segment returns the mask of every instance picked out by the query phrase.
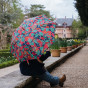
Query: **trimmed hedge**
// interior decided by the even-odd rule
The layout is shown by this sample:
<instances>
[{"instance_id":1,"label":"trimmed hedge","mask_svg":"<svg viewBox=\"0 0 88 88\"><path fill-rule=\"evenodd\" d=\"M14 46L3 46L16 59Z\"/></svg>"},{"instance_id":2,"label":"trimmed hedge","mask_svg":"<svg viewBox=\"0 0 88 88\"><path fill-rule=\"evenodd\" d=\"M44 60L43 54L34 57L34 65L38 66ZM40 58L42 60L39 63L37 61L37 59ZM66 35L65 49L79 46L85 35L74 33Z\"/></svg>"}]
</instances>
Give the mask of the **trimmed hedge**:
<instances>
[{"instance_id":1,"label":"trimmed hedge","mask_svg":"<svg viewBox=\"0 0 88 88\"><path fill-rule=\"evenodd\" d=\"M4 50L0 50L0 52L10 52L10 49L2 49Z\"/></svg>"},{"instance_id":2,"label":"trimmed hedge","mask_svg":"<svg viewBox=\"0 0 88 88\"><path fill-rule=\"evenodd\" d=\"M8 57L11 56L9 57L13 56L12 53L8 52L0 52L0 57Z\"/></svg>"},{"instance_id":3,"label":"trimmed hedge","mask_svg":"<svg viewBox=\"0 0 88 88\"><path fill-rule=\"evenodd\" d=\"M15 60L16 59L13 55L12 57L8 56L10 57L0 57L0 64L4 62L11 61L11 60Z\"/></svg>"},{"instance_id":4,"label":"trimmed hedge","mask_svg":"<svg viewBox=\"0 0 88 88\"><path fill-rule=\"evenodd\" d=\"M0 69L6 67L13 65L17 63L19 63L17 59L14 60L8 61L7 61L0 64Z\"/></svg>"}]
</instances>

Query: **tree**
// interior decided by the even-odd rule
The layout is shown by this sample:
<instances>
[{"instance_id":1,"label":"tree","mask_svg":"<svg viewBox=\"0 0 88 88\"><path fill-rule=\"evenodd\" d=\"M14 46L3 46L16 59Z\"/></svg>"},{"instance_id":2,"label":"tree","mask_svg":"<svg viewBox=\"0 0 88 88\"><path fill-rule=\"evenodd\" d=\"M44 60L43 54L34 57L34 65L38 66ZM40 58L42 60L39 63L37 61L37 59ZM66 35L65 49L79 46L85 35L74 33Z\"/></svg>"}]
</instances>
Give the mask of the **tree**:
<instances>
[{"instance_id":1,"label":"tree","mask_svg":"<svg viewBox=\"0 0 88 88\"><path fill-rule=\"evenodd\" d=\"M86 38L88 36L87 31L88 31L88 27L84 26L81 21L82 20L74 20L72 26L73 36L75 37L82 38Z\"/></svg>"},{"instance_id":2,"label":"tree","mask_svg":"<svg viewBox=\"0 0 88 88\"><path fill-rule=\"evenodd\" d=\"M53 17L51 16L49 11L43 10L45 9L44 5L31 5L29 12L27 15L30 17L34 17L40 15L46 15L48 18L53 19ZM27 9L27 11L28 11L28 10Z\"/></svg>"},{"instance_id":3,"label":"tree","mask_svg":"<svg viewBox=\"0 0 88 88\"><path fill-rule=\"evenodd\" d=\"M72 29L71 27L72 31L72 34L74 38L77 37L77 28L78 28L76 20L74 20L72 24Z\"/></svg>"},{"instance_id":4,"label":"tree","mask_svg":"<svg viewBox=\"0 0 88 88\"><path fill-rule=\"evenodd\" d=\"M88 26L88 0L74 0L76 1L75 6L79 14L81 20L83 24L83 25Z\"/></svg>"},{"instance_id":5,"label":"tree","mask_svg":"<svg viewBox=\"0 0 88 88\"><path fill-rule=\"evenodd\" d=\"M14 24L18 24L19 26L19 24L21 20L19 21L20 18L23 19L23 14L21 8L19 4L19 1L17 0L0 0L0 9L1 7L0 12L0 23L2 24L9 25L7 24L12 25L14 26ZM19 23L17 23L18 21ZM15 26L15 27L16 27L17 26Z\"/></svg>"}]
</instances>

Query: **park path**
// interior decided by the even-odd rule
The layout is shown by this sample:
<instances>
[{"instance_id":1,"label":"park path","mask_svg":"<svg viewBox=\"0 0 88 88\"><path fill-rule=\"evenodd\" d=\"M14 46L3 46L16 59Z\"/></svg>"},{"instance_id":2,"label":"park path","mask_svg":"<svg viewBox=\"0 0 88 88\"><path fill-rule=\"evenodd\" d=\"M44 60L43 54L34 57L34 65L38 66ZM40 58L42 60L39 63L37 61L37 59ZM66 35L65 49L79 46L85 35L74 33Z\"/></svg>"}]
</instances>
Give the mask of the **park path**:
<instances>
[{"instance_id":1,"label":"park path","mask_svg":"<svg viewBox=\"0 0 88 88\"><path fill-rule=\"evenodd\" d=\"M51 73L52 75L61 77L64 73L65 75L66 73L67 79L65 83L63 88L88 88L88 46L84 46L80 51L68 59L67 60L67 61L58 67L55 68ZM36 86L36 88L50 88L50 87L49 83L48 83L44 81L41 82L41 83ZM56 88L61 88L59 86L57 87L53 87Z\"/></svg>"}]
</instances>

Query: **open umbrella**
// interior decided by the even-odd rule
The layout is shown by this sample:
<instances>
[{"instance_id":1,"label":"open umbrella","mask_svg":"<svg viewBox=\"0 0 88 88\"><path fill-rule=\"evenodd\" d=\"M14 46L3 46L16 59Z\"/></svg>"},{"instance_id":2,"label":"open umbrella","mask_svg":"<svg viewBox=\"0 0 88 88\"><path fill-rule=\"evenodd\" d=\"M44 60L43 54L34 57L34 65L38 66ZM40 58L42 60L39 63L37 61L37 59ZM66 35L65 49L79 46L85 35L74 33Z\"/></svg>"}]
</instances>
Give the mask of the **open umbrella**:
<instances>
[{"instance_id":1,"label":"open umbrella","mask_svg":"<svg viewBox=\"0 0 88 88\"><path fill-rule=\"evenodd\" d=\"M41 15L36 17L35 17L24 20L24 21L15 31L12 36L11 46L10 50L11 48L11 53L17 58L19 62L26 61L28 62L28 60L33 59L39 59L39 58L46 50L54 41L55 32L55 28L56 24L45 16L46 15Z\"/></svg>"}]
</instances>

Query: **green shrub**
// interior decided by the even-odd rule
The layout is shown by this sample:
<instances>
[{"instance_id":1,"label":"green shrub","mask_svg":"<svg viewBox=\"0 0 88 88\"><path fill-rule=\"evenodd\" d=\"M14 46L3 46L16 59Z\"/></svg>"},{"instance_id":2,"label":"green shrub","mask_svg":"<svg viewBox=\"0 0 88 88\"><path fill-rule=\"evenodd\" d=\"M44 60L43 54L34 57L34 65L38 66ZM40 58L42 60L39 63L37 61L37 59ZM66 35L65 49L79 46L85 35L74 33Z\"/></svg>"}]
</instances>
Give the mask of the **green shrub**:
<instances>
[{"instance_id":1,"label":"green shrub","mask_svg":"<svg viewBox=\"0 0 88 88\"><path fill-rule=\"evenodd\" d=\"M67 40L61 40L60 42L60 46L63 47L67 47Z\"/></svg>"},{"instance_id":2,"label":"green shrub","mask_svg":"<svg viewBox=\"0 0 88 88\"><path fill-rule=\"evenodd\" d=\"M0 52L10 52L10 49L2 49L4 50L0 50Z\"/></svg>"},{"instance_id":3,"label":"green shrub","mask_svg":"<svg viewBox=\"0 0 88 88\"><path fill-rule=\"evenodd\" d=\"M72 46L72 45L71 41L67 41L67 46Z\"/></svg>"},{"instance_id":4,"label":"green shrub","mask_svg":"<svg viewBox=\"0 0 88 88\"><path fill-rule=\"evenodd\" d=\"M7 61L15 60L15 57L13 55L12 57L8 56L10 57L1 57L0 60L0 64Z\"/></svg>"},{"instance_id":5,"label":"green shrub","mask_svg":"<svg viewBox=\"0 0 88 88\"><path fill-rule=\"evenodd\" d=\"M7 57L1 57L0 60L0 68L2 68L13 65L19 62L18 61L14 56L10 57L11 56Z\"/></svg>"},{"instance_id":6,"label":"green shrub","mask_svg":"<svg viewBox=\"0 0 88 88\"><path fill-rule=\"evenodd\" d=\"M19 62L17 61L19 60L15 59L13 60L4 62L0 64L0 69L6 67L13 65Z\"/></svg>"},{"instance_id":7,"label":"green shrub","mask_svg":"<svg viewBox=\"0 0 88 88\"><path fill-rule=\"evenodd\" d=\"M83 43L86 44L87 43L84 39Z\"/></svg>"},{"instance_id":8,"label":"green shrub","mask_svg":"<svg viewBox=\"0 0 88 88\"><path fill-rule=\"evenodd\" d=\"M60 49L60 46L58 41L56 39L55 41L50 47L50 49Z\"/></svg>"},{"instance_id":9,"label":"green shrub","mask_svg":"<svg viewBox=\"0 0 88 88\"><path fill-rule=\"evenodd\" d=\"M72 42L71 40L72 45L76 45L76 42L72 40Z\"/></svg>"},{"instance_id":10,"label":"green shrub","mask_svg":"<svg viewBox=\"0 0 88 88\"><path fill-rule=\"evenodd\" d=\"M7 45L7 49L10 49L11 44L9 42Z\"/></svg>"},{"instance_id":11,"label":"green shrub","mask_svg":"<svg viewBox=\"0 0 88 88\"><path fill-rule=\"evenodd\" d=\"M13 56L12 53L8 52L0 52L0 57L8 57L11 56L9 57Z\"/></svg>"}]
</instances>

